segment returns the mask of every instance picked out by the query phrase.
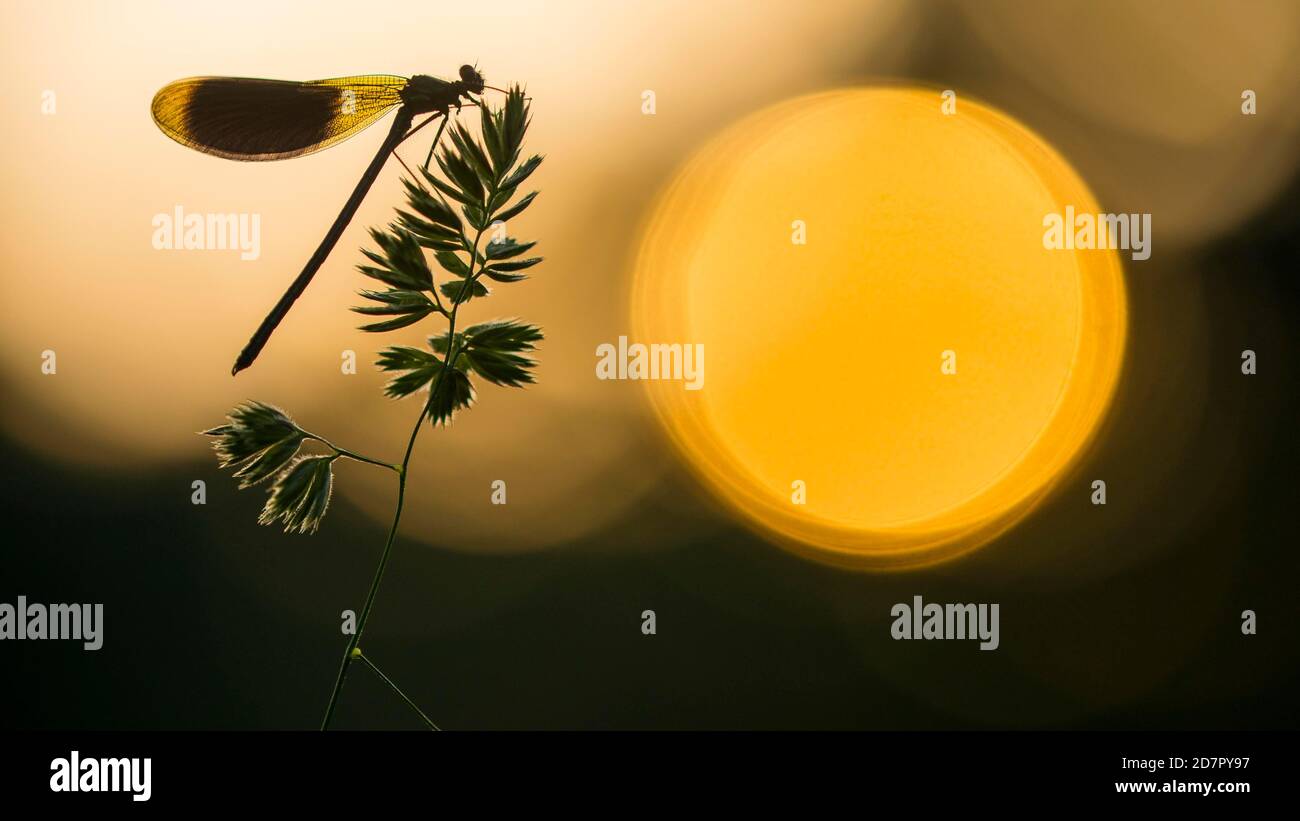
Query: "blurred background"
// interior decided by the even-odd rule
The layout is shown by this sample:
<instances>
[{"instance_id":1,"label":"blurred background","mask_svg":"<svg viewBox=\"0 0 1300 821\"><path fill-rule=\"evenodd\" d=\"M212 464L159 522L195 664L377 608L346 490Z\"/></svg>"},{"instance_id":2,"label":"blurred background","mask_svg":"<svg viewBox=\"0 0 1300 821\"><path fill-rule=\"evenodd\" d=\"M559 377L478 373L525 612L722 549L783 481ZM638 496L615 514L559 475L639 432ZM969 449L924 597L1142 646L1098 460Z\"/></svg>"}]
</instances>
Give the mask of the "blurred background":
<instances>
[{"instance_id":1,"label":"blurred background","mask_svg":"<svg viewBox=\"0 0 1300 821\"><path fill-rule=\"evenodd\" d=\"M74 642L2 642L5 728L312 728L319 720L343 646L338 613L361 605L392 512L392 476L354 464L340 467L333 507L320 534L300 538L254 524L263 494L237 491L198 435L250 397L288 408L300 423L362 453L397 459L417 407L385 399L370 360L382 341L355 331L356 250L401 200L393 163L255 368L231 380L231 358L316 244L382 138L383 125L319 155L281 163L231 163L186 150L161 136L148 116L153 92L175 78L205 74L310 79L361 73L452 75L462 62L477 62L491 84L527 83L535 114L528 147L548 157L534 179L543 195L511 232L541 240L538 275L466 310L471 320L515 314L545 327L538 384L522 394L483 387L476 409L419 442L401 535L365 641L367 652L444 728L601 728L1296 727L1300 664L1295 587L1296 352L1300 6L1293 2L869 2L562 3L505 1L482 5L427 2L275 4L7 3L0 12L3 68L16 85L0 131L3 219L0 441L5 522L0 601L104 602L105 648L89 654ZM816 89L902 79L957 90L1004 110L1047 139L1077 168L1107 212L1152 212L1155 254L1127 277L1130 325L1125 373L1101 442L1061 492L1010 533L961 560L904 575L855 574L796 558L741 527L695 484L656 426L637 383L594 380L594 348L627 332L629 272L639 229L664 182L704 139L758 107ZM982 654L970 642L891 642L884 613L917 593L931 601L1001 602L1001 650ZM151 218L174 209L261 214L261 254L154 251ZM356 672L339 707L339 727L418 727L374 677ZM1110 500L1099 516L1083 488L1106 475ZM507 480L509 505L490 505L491 480ZM1259 613L1259 635L1241 636L1240 611ZM658 636L640 635L642 610L657 611ZM1255 349L1260 373L1243 378L1239 355ZM340 350L357 351L358 374L340 374ZM1241 115L1242 90L1257 93L1258 114ZM190 504L193 480L207 482L207 505ZM41 374L43 350L57 352L58 374ZM641 114L643 90L656 92L657 114Z\"/></svg>"}]
</instances>

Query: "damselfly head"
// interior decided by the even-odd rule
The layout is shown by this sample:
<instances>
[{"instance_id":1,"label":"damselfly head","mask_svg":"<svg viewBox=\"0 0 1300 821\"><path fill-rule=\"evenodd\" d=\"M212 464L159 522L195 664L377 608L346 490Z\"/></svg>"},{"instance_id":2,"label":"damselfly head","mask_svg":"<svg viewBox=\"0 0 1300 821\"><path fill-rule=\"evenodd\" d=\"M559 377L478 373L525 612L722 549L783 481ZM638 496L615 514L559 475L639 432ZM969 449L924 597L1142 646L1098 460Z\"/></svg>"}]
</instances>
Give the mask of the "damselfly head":
<instances>
[{"instance_id":1,"label":"damselfly head","mask_svg":"<svg viewBox=\"0 0 1300 821\"><path fill-rule=\"evenodd\" d=\"M485 83L484 78L474 66L468 65L462 65L459 70L462 85L469 93L480 94L484 91Z\"/></svg>"}]
</instances>

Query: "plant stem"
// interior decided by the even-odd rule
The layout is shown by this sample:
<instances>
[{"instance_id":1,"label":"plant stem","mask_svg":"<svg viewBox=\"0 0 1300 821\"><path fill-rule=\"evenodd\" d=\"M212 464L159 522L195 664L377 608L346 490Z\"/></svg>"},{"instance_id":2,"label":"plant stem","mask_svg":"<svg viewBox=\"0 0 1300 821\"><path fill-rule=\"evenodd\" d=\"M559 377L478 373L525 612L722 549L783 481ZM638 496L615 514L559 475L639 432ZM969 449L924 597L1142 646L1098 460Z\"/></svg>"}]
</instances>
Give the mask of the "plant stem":
<instances>
[{"instance_id":1,"label":"plant stem","mask_svg":"<svg viewBox=\"0 0 1300 821\"><path fill-rule=\"evenodd\" d=\"M423 167L424 171L428 169L429 164L433 157L436 148L450 116L446 115L440 124L439 129L431 145L430 149Z\"/></svg>"},{"instance_id":2,"label":"plant stem","mask_svg":"<svg viewBox=\"0 0 1300 821\"><path fill-rule=\"evenodd\" d=\"M306 437L320 442L334 451L338 456L342 456L357 461L382 467L399 472L399 466L389 463L367 457L337 446L332 443L325 438L309 432L303 431Z\"/></svg>"},{"instance_id":3,"label":"plant stem","mask_svg":"<svg viewBox=\"0 0 1300 821\"><path fill-rule=\"evenodd\" d=\"M426 413L422 411L412 431L401 466L396 468L398 475L398 492L395 513L381 557L370 587L358 622L356 631L349 640L320 729L328 730L350 666L353 651L358 645L373 606L392 548L403 508L407 471L414 444Z\"/></svg>"},{"instance_id":4,"label":"plant stem","mask_svg":"<svg viewBox=\"0 0 1300 821\"><path fill-rule=\"evenodd\" d=\"M449 314L448 351L429 397L412 430L401 465L396 468L398 476L398 494L395 513L383 551L358 622L356 631L349 640L320 729L328 730L353 658L353 652L358 646L366 625L388 562L402 512L409 465L415 442L422 425L446 379L447 374L458 353L455 346L455 330L458 311L465 295L482 273L474 274L478 247L483 231L479 230L471 247L468 274L465 278L460 292ZM424 714L417 709L423 719Z\"/></svg>"},{"instance_id":5,"label":"plant stem","mask_svg":"<svg viewBox=\"0 0 1300 821\"><path fill-rule=\"evenodd\" d=\"M417 713L431 730L441 730L438 726L426 716L420 708L396 686L394 682L387 677L358 647L357 658L365 664L377 675L413 710Z\"/></svg>"}]
</instances>

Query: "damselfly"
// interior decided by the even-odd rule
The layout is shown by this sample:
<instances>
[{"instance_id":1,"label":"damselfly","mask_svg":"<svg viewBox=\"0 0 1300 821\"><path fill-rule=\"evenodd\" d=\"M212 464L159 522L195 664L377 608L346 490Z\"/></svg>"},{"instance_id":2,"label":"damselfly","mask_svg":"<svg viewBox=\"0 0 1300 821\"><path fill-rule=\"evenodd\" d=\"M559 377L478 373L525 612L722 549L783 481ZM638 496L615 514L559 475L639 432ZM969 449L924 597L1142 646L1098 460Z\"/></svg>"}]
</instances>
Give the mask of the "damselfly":
<instances>
[{"instance_id":1,"label":"damselfly","mask_svg":"<svg viewBox=\"0 0 1300 821\"><path fill-rule=\"evenodd\" d=\"M437 117L443 119L432 146L436 146L452 107L480 104L476 97L489 87L475 67L466 65L459 69L460 80L450 81L424 75L407 78L390 75L366 75L305 82L226 77L198 77L176 81L162 88L153 99L152 113L155 123L168 137L195 150L237 161L262 161L286 159L310 154L340 143L382 118L391 108L399 109L387 136L314 254L241 351L232 369L232 375L252 364L274 331L330 253L391 154L404 141ZM432 115L412 128L415 117L426 112Z\"/></svg>"}]
</instances>

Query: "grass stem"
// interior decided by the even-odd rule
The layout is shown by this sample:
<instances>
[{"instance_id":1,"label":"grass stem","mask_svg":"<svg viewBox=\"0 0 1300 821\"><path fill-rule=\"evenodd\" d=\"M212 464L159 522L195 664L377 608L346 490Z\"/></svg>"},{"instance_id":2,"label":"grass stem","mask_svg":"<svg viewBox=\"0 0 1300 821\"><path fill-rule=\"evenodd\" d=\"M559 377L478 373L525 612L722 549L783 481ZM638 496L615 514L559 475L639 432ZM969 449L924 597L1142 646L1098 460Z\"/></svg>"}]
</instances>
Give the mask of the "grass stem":
<instances>
[{"instance_id":1,"label":"grass stem","mask_svg":"<svg viewBox=\"0 0 1300 821\"><path fill-rule=\"evenodd\" d=\"M389 686L424 722L432 730L441 730L438 726L426 716L414 702L402 692L390 678L386 675L358 648L356 657L367 666Z\"/></svg>"},{"instance_id":2,"label":"grass stem","mask_svg":"<svg viewBox=\"0 0 1300 821\"><path fill-rule=\"evenodd\" d=\"M320 729L325 731L329 728L353 658L353 652L358 646L368 620L393 547L403 507L410 460L419 431L435 400L458 353L455 344L455 332L457 316L462 299L482 273L475 274L474 269L478 256L478 248L483 232L479 230L470 249L469 275L465 277L458 297L450 312L448 334L448 351L429 397L411 432L401 465L395 466L398 476L398 494L395 513L381 557L365 601L355 632L348 643ZM323 443L341 453L347 454L320 438Z\"/></svg>"}]
</instances>

